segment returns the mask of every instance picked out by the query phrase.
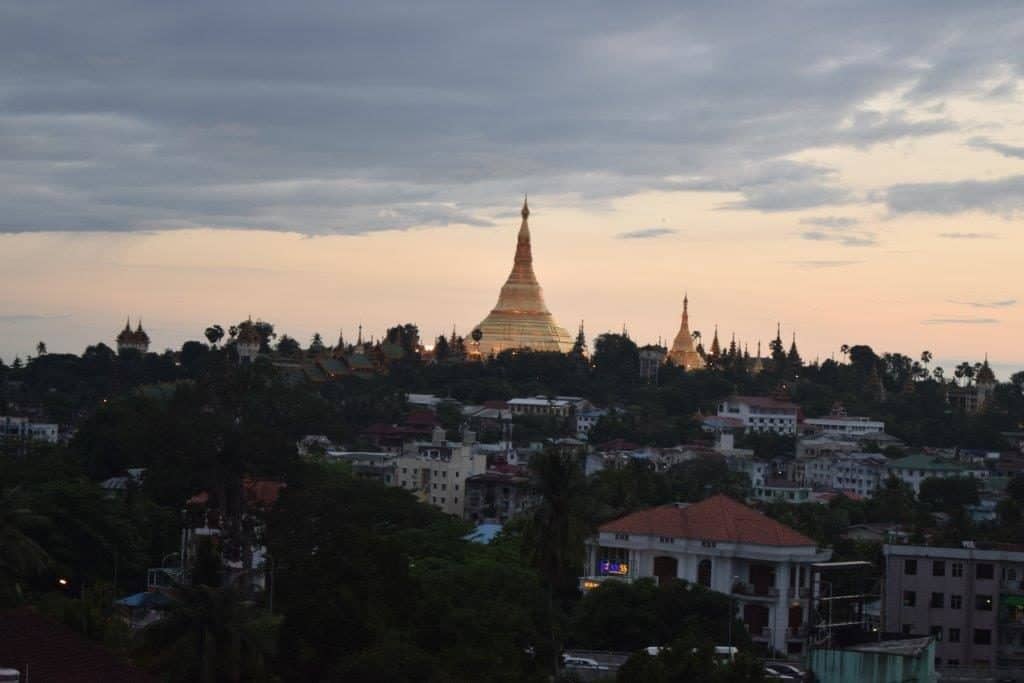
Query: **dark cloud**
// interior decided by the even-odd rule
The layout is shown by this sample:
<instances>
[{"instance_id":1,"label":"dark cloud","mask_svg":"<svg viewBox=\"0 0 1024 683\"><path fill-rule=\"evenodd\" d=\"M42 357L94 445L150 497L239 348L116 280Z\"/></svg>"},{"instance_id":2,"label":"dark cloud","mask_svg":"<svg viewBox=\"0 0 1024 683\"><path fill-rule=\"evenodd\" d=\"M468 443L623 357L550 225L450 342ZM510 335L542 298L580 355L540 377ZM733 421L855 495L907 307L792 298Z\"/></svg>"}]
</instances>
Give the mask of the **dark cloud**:
<instances>
[{"instance_id":1,"label":"dark cloud","mask_svg":"<svg viewBox=\"0 0 1024 683\"><path fill-rule=\"evenodd\" d=\"M938 236L942 238L949 239L978 240L989 239L993 239L997 237L996 233L980 232L948 232L946 233L940 233Z\"/></svg>"},{"instance_id":2,"label":"dark cloud","mask_svg":"<svg viewBox=\"0 0 1024 683\"><path fill-rule=\"evenodd\" d=\"M615 236L620 239L644 239L655 238L677 233L677 230L668 228L659 228L655 227L651 228L641 229L619 233Z\"/></svg>"},{"instance_id":3,"label":"dark cloud","mask_svg":"<svg viewBox=\"0 0 1024 683\"><path fill-rule=\"evenodd\" d=\"M994 151L1004 156L1013 158L1024 159L1024 146L1017 146L997 142L985 137L974 137L967 142L972 148Z\"/></svg>"},{"instance_id":4,"label":"dark cloud","mask_svg":"<svg viewBox=\"0 0 1024 683\"><path fill-rule=\"evenodd\" d=\"M981 211L1011 217L1024 210L1024 174L991 180L967 180L951 182L916 183L896 185L888 189L884 198L889 210L896 214L908 213L953 214L971 211Z\"/></svg>"},{"instance_id":5,"label":"dark cloud","mask_svg":"<svg viewBox=\"0 0 1024 683\"><path fill-rule=\"evenodd\" d=\"M1018 300L1014 299L1005 299L1007 300L985 301L964 301L950 300L951 303L969 306L977 308L1003 308L1015 306Z\"/></svg>"},{"instance_id":6,"label":"dark cloud","mask_svg":"<svg viewBox=\"0 0 1024 683\"><path fill-rule=\"evenodd\" d=\"M843 246L859 247L874 246L878 244L877 235L873 232L861 229L852 229L859 225L859 220L848 217L823 216L819 217L809 217L801 219L801 224L816 226L815 229L805 230L798 233L801 238L806 240L837 243Z\"/></svg>"},{"instance_id":7,"label":"dark cloud","mask_svg":"<svg viewBox=\"0 0 1024 683\"><path fill-rule=\"evenodd\" d=\"M357 3L314 0L299 8L272 0L226 0L215 6L107 1L36 0L0 6L0 231L77 230L156 230L204 226L293 230L311 234L352 233L425 225L492 225L495 207L517 204L518 192L529 191L595 202L646 190L735 192L723 209L774 212L861 202L830 169L787 160L803 150L824 146L865 146L950 130L939 103L945 96L1011 83L1021 70L1017 47L1024 37L1012 3L935 5L924 0L817 5L804 3L622 3L498 5L449 0L432 3ZM1001 213L1007 201L998 193L947 204L987 205ZM878 111L865 103L900 89L906 92L892 110ZM894 210L918 204L905 187L888 193ZM925 120L906 112L932 111Z\"/></svg>"},{"instance_id":8,"label":"dark cloud","mask_svg":"<svg viewBox=\"0 0 1024 683\"><path fill-rule=\"evenodd\" d=\"M925 325L977 325L998 324L999 320L992 318L962 318L948 317L946 318L934 318L921 321Z\"/></svg>"}]
</instances>

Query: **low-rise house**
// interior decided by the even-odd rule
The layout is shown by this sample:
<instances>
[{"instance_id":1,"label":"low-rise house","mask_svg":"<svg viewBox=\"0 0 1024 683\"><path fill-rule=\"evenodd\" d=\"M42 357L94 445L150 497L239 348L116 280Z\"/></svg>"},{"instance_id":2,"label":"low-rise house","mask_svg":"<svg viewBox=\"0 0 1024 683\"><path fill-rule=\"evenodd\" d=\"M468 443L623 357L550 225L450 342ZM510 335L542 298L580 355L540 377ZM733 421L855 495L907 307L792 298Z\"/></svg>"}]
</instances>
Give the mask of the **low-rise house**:
<instances>
[{"instance_id":1,"label":"low-rise house","mask_svg":"<svg viewBox=\"0 0 1024 683\"><path fill-rule=\"evenodd\" d=\"M757 500L768 502L779 502L798 503L813 502L812 497L813 491L811 487L795 483L787 479L767 477L762 485L752 488L752 497Z\"/></svg>"},{"instance_id":2,"label":"low-rise house","mask_svg":"<svg viewBox=\"0 0 1024 683\"><path fill-rule=\"evenodd\" d=\"M392 452L366 451L350 451L339 449L328 449L323 456L327 462L343 462L348 464L355 475L361 478L378 481L386 485L395 485L398 455Z\"/></svg>"},{"instance_id":3,"label":"low-rise house","mask_svg":"<svg viewBox=\"0 0 1024 683\"><path fill-rule=\"evenodd\" d=\"M36 422L27 417L21 416L0 416L0 439L5 439L57 443L59 439L59 424Z\"/></svg>"},{"instance_id":4,"label":"low-rise house","mask_svg":"<svg viewBox=\"0 0 1024 683\"><path fill-rule=\"evenodd\" d=\"M660 582L678 578L731 596L744 623L755 640L782 652L796 653L802 651L809 616L812 564L829 560L832 551L819 548L813 540L749 507L723 495L717 495L695 504L671 504L636 512L600 526L597 534L586 542L585 574L581 579L581 587L588 589L608 580L632 581L642 578L653 578Z\"/></svg>"}]
</instances>

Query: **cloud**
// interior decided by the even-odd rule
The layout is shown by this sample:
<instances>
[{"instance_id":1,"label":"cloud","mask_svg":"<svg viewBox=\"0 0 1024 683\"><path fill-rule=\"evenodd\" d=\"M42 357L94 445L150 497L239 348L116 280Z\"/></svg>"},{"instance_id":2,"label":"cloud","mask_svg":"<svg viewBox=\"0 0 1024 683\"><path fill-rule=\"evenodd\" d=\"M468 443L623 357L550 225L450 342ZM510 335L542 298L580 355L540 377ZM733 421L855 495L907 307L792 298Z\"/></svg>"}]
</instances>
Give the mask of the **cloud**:
<instances>
[{"instance_id":1,"label":"cloud","mask_svg":"<svg viewBox=\"0 0 1024 683\"><path fill-rule=\"evenodd\" d=\"M1017 146L999 143L985 137L973 137L968 142L969 146L978 149L983 149L993 151L1005 156L1013 158L1024 159L1024 146Z\"/></svg>"},{"instance_id":2,"label":"cloud","mask_svg":"<svg viewBox=\"0 0 1024 683\"><path fill-rule=\"evenodd\" d=\"M979 324L983 325L992 324L997 324L1001 321L993 318L983 318L977 317L975 318L934 318L923 320L921 324L928 325L972 325Z\"/></svg>"},{"instance_id":3,"label":"cloud","mask_svg":"<svg viewBox=\"0 0 1024 683\"><path fill-rule=\"evenodd\" d=\"M942 214L948 215L972 211L979 211L1011 217L1024 210L1024 175L1016 175L992 180L965 180L952 182L912 183L895 185L889 188L884 198L890 212L895 214L914 213Z\"/></svg>"},{"instance_id":4,"label":"cloud","mask_svg":"<svg viewBox=\"0 0 1024 683\"><path fill-rule=\"evenodd\" d=\"M1016 299L1005 299L1007 300L985 301L965 301L949 300L950 303L964 305L979 308L1005 308L1014 306L1018 303Z\"/></svg>"},{"instance_id":5,"label":"cloud","mask_svg":"<svg viewBox=\"0 0 1024 683\"><path fill-rule=\"evenodd\" d=\"M842 260L838 259L832 260L816 260L811 259L807 260L798 260L790 262L791 264L801 268L816 269L833 268L842 267L864 263L860 260Z\"/></svg>"},{"instance_id":6,"label":"cloud","mask_svg":"<svg viewBox=\"0 0 1024 683\"><path fill-rule=\"evenodd\" d=\"M652 227L654 228L639 229L631 231L623 232L616 235L617 239L646 239L655 238L677 233L676 229Z\"/></svg>"},{"instance_id":7,"label":"cloud","mask_svg":"<svg viewBox=\"0 0 1024 683\"><path fill-rule=\"evenodd\" d=\"M891 3L878 0L836 5L650 2L640 7L598 2L584 13L571 4L543 6L544 20L518 6L496 7L460 0L423 3L311 3L298 13L273 0L223 0L215 13L171 9L161 3L36 1L3 12L0 27L3 106L0 110L0 231L130 231L209 227L349 234L432 225L491 226L500 207L517 205L520 191L600 202L650 190L731 192L722 209L773 213L862 202L833 170L791 160L799 153L831 146L862 147L954 130L936 103L953 94L986 96L1020 77L1020 64L1008 62L1022 39L1013 12L965 2L936 12L928 2ZM925 188L894 188L887 195L893 212L937 205ZM1002 188L993 196L939 201L937 206L983 206L1004 213L1015 188Z\"/></svg>"},{"instance_id":8,"label":"cloud","mask_svg":"<svg viewBox=\"0 0 1024 683\"><path fill-rule=\"evenodd\" d=\"M994 239L998 236L994 233L984 232L948 232L946 233L940 233L938 236L942 238L949 239L977 240L990 239Z\"/></svg>"},{"instance_id":9,"label":"cloud","mask_svg":"<svg viewBox=\"0 0 1024 683\"><path fill-rule=\"evenodd\" d=\"M800 224L812 225L831 228L845 228L855 226L861 222L857 219L849 217L825 216L818 217L805 217L800 220Z\"/></svg>"},{"instance_id":10,"label":"cloud","mask_svg":"<svg viewBox=\"0 0 1024 683\"><path fill-rule=\"evenodd\" d=\"M816 226L816 229L802 231L798 233L801 238L809 241L830 242L838 243L843 246L857 247L876 246L878 242L877 236L874 232L863 230L850 230L859 224L859 220L847 217L823 216L821 217L810 217L801 219L801 224Z\"/></svg>"}]
</instances>

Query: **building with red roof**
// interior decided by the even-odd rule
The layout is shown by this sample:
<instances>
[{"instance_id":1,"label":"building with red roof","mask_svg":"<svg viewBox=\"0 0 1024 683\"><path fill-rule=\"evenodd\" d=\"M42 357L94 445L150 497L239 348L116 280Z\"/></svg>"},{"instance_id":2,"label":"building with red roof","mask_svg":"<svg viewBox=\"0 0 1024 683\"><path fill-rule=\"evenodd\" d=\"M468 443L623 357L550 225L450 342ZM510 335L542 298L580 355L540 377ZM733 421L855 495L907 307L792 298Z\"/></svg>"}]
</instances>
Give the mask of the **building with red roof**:
<instances>
[{"instance_id":1,"label":"building with red roof","mask_svg":"<svg viewBox=\"0 0 1024 683\"><path fill-rule=\"evenodd\" d=\"M716 495L695 504L676 503L638 511L602 525L586 545L586 573L581 582L585 590L607 580L634 580L650 577L661 582L679 578L732 596L741 617L754 639L783 652L797 653L802 651L811 593L811 565L831 558L831 550L819 548L813 540L756 510L723 495Z\"/></svg>"}]
</instances>

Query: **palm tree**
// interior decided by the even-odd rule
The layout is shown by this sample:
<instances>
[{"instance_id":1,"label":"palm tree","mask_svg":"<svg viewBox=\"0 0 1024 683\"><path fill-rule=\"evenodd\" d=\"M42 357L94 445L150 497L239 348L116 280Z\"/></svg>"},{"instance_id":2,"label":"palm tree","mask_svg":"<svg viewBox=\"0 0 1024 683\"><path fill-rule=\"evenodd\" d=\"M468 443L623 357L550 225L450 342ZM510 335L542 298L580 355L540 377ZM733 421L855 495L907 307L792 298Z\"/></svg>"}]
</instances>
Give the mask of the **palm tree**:
<instances>
[{"instance_id":1,"label":"palm tree","mask_svg":"<svg viewBox=\"0 0 1024 683\"><path fill-rule=\"evenodd\" d=\"M165 617L143 629L138 649L139 658L147 667L166 676L171 680L186 680L206 682L222 681L265 680L269 678L267 660L272 653L272 617L263 617L233 589L201 585L196 587L175 586L168 594L174 601Z\"/></svg>"},{"instance_id":2,"label":"palm tree","mask_svg":"<svg viewBox=\"0 0 1024 683\"><path fill-rule=\"evenodd\" d=\"M48 523L47 519L18 504L15 499L15 491L11 490L0 493L0 578L0 605L8 605L20 602L22 593L21 583L24 579L39 575L46 569L50 561L49 555L28 533L32 527L39 527Z\"/></svg>"},{"instance_id":3,"label":"palm tree","mask_svg":"<svg viewBox=\"0 0 1024 683\"><path fill-rule=\"evenodd\" d=\"M552 448L533 457L530 462L536 492L540 501L527 520L523 533L523 553L531 565L536 568L547 585L548 591L554 673L557 673L558 663L557 654L561 650L555 630L555 594L565 595L575 590L584 549L585 525L580 507L585 485L585 479L579 458L568 451Z\"/></svg>"}]
</instances>

